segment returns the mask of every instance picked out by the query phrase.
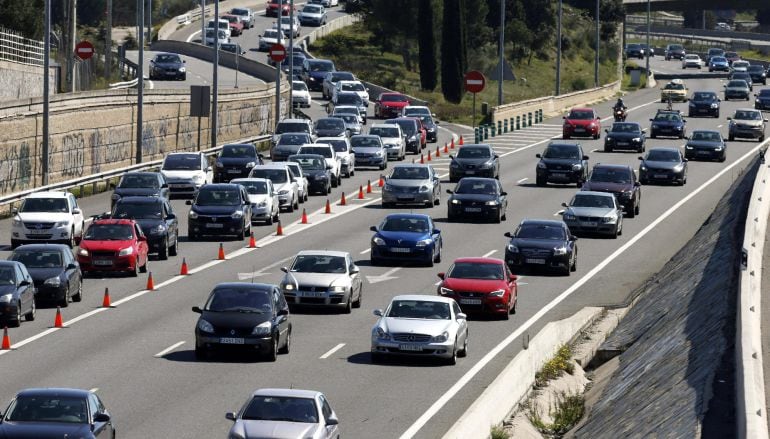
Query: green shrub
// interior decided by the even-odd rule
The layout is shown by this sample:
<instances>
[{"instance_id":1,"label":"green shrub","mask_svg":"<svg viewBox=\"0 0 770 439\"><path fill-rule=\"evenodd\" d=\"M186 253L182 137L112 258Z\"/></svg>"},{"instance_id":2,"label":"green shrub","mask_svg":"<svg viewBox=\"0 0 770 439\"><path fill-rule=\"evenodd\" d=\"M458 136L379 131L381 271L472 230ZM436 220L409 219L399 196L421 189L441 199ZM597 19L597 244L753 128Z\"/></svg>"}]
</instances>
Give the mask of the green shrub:
<instances>
[{"instance_id":1,"label":"green shrub","mask_svg":"<svg viewBox=\"0 0 770 439\"><path fill-rule=\"evenodd\" d=\"M562 392L557 395L556 402L549 408L549 414L553 420L553 423L547 424L541 417L538 409L534 406L530 405L528 415L530 422L542 433L556 438L560 438L569 431L581 420L585 410L585 401L583 395L579 394L569 394Z\"/></svg>"},{"instance_id":2,"label":"green shrub","mask_svg":"<svg viewBox=\"0 0 770 439\"><path fill-rule=\"evenodd\" d=\"M490 435L490 439L510 439L511 437L505 429L501 426L494 426L491 428Z\"/></svg>"},{"instance_id":3,"label":"green shrub","mask_svg":"<svg viewBox=\"0 0 770 439\"><path fill-rule=\"evenodd\" d=\"M571 355L572 355L570 347L566 345L562 345L557 351L556 355L544 365L540 371L535 374L535 385L538 387L545 387L548 381L559 377L565 371L571 375L574 371L574 366L571 361Z\"/></svg>"}]
</instances>

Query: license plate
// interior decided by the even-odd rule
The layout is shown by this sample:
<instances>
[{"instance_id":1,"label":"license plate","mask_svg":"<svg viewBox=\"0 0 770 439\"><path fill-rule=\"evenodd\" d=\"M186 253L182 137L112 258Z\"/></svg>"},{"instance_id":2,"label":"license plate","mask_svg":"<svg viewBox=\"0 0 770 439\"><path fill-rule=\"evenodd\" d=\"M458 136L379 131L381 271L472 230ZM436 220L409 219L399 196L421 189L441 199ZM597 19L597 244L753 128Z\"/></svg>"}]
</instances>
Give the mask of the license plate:
<instances>
[{"instance_id":1,"label":"license plate","mask_svg":"<svg viewBox=\"0 0 770 439\"><path fill-rule=\"evenodd\" d=\"M423 350L422 346L418 345L401 345L400 344L399 349L403 351L414 351L418 352Z\"/></svg>"},{"instance_id":2,"label":"license plate","mask_svg":"<svg viewBox=\"0 0 770 439\"><path fill-rule=\"evenodd\" d=\"M525 261L526 263L533 264L545 264L545 259L526 258Z\"/></svg>"},{"instance_id":3,"label":"license plate","mask_svg":"<svg viewBox=\"0 0 770 439\"><path fill-rule=\"evenodd\" d=\"M668 175L664 174L654 174L654 178L663 179L668 178Z\"/></svg>"},{"instance_id":4,"label":"license plate","mask_svg":"<svg viewBox=\"0 0 770 439\"><path fill-rule=\"evenodd\" d=\"M318 292L304 291L300 294L304 297L324 297L324 292Z\"/></svg>"},{"instance_id":5,"label":"license plate","mask_svg":"<svg viewBox=\"0 0 770 439\"><path fill-rule=\"evenodd\" d=\"M574 131L578 133L585 132L585 129L583 128L575 128L575 130Z\"/></svg>"},{"instance_id":6,"label":"license plate","mask_svg":"<svg viewBox=\"0 0 770 439\"><path fill-rule=\"evenodd\" d=\"M473 170L466 170L465 173L469 175L474 175L475 173L475 171Z\"/></svg>"},{"instance_id":7,"label":"license plate","mask_svg":"<svg viewBox=\"0 0 770 439\"><path fill-rule=\"evenodd\" d=\"M226 173L233 174L240 174L241 171L236 169L231 169L226 171L228 172Z\"/></svg>"},{"instance_id":8,"label":"license plate","mask_svg":"<svg viewBox=\"0 0 770 439\"><path fill-rule=\"evenodd\" d=\"M702 113L705 113L709 110L707 109L699 109L698 111Z\"/></svg>"},{"instance_id":9,"label":"license plate","mask_svg":"<svg viewBox=\"0 0 770 439\"><path fill-rule=\"evenodd\" d=\"M224 224L216 223L207 223L206 226L206 228L211 228L220 229L224 227Z\"/></svg>"},{"instance_id":10,"label":"license plate","mask_svg":"<svg viewBox=\"0 0 770 439\"><path fill-rule=\"evenodd\" d=\"M598 225L597 222L583 222L580 224L584 227L595 227Z\"/></svg>"},{"instance_id":11,"label":"license plate","mask_svg":"<svg viewBox=\"0 0 770 439\"><path fill-rule=\"evenodd\" d=\"M482 302L482 300L480 299L460 299L460 304L476 305L480 305Z\"/></svg>"},{"instance_id":12,"label":"license plate","mask_svg":"<svg viewBox=\"0 0 770 439\"><path fill-rule=\"evenodd\" d=\"M466 207L465 210L467 212L480 212L483 210L479 207Z\"/></svg>"},{"instance_id":13,"label":"license plate","mask_svg":"<svg viewBox=\"0 0 770 439\"><path fill-rule=\"evenodd\" d=\"M169 184L169 187L172 188L184 188L188 186L184 184L183 184Z\"/></svg>"},{"instance_id":14,"label":"license plate","mask_svg":"<svg viewBox=\"0 0 770 439\"><path fill-rule=\"evenodd\" d=\"M620 146L626 146L630 144L627 142L618 142L617 145Z\"/></svg>"},{"instance_id":15,"label":"license plate","mask_svg":"<svg viewBox=\"0 0 770 439\"><path fill-rule=\"evenodd\" d=\"M244 338L220 338L220 343L223 344L244 344Z\"/></svg>"},{"instance_id":16,"label":"license plate","mask_svg":"<svg viewBox=\"0 0 770 439\"><path fill-rule=\"evenodd\" d=\"M411 249L409 248L390 248L390 251L394 253L410 253Z\"/></svg>"},{"instance_id":17,"label":"license plate","mask_svg":"<svg viewBox=\"0 0 770 439\"><path fill-rule=\"evenodd\" d=\"M401 201L412 201L416 198L412 197L398 197L398 200Z\"/></svg>"},{"instance_id":18,"label":"license plate","mask_svg":"<svg viewBox=\"0 0 770 439\"><path fill-rule=\"evenodd\" d=\"M49 234L52 232L49 230L39 230L33 229L28 232L31 235L40 235Z\"/></svg>"},{"instance_id":19,"label":"license plate","mask_svg":"<svg viewBox=\"0 0 770 439\"><path fill-rule=\"evenodd\" d=\"M697 155L708 155L711 154L707 151L697 151Z\"/></svg>"},{"instance_id":20,"label":"license plate","mask_svg":"<svg viewBox=\"0 0 770 439\"><path fill-rule=\"evenodd\" d=\"M92 261L93 265L100 266L109 266L113 265L113 261L111 260L101 259L97 259Z\"/></svg>"}]
</instances>

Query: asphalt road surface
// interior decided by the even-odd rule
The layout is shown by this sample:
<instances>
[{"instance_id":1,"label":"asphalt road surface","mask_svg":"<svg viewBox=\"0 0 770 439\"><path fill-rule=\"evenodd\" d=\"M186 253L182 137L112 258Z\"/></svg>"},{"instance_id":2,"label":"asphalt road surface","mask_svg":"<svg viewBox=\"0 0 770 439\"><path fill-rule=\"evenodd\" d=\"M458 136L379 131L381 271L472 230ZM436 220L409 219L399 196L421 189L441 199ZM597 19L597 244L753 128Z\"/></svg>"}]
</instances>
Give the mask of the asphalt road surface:
<instances>
[{"instance_id":1,"label":"asphalt road surface","mask_svg":"<svg viewBox=\"0 0 770 439\"><path fill-rule=\"evenodd\" d=\"M224 241L227 261L216 261L219 241L187 242L187 207L182 200L173 201L182 234L179 256L149 263L157 291L144 292L146 278L87 278L84 284L84 300L62 310L67 329L52 329L55 309L40 309L36 320L9 330L15 350L0 352L4 373L0 393L8 401L18 389L35 386L61 386L99 389L123 438L160 437L193 438L224 436L232 423L224 418L224 412L238 409L251 390L262 387L290 387L316 389L326 393L340 417L342 433L348 437L440 437L521 348L525 338L533 336L548 322L569 316L583 307L625 304L631 291L659 269L693 234L743 167L756 153L756 141L731 141L726 162L690 162L687 186L644 186L640 215L624 222L624 234L618 239L580 239L577 272L568 277L526 274L520 278L519 312L508 321L471 321L469 355L452 368L425 361L399 361L372 365L368 350L373 308L384 308L394 295L410 292L435 294L436 273L446 270L455 258L465 256L503 256L507 240L502 236L524 218L559 218L560 204L570 199L576 187L534 186L536 155L552 137L560 135L561 118L552 118L536 126L489 139L501 157L501 182L509 194L508 220L500 224L447 223L444 193L441 206L414 210L431 215L440 225L444 239L443 262L434 267L371 267L368 262L370 228L387 214L411 208L382 210L377 190L362 200L355 199L360 185L378 181L379 171L360 170L331 193L332 215L322 214L326 197L311 197L305 205L311 224L298 224L301 212L281 214L285 237L276 237L274 227L254 227L259 249L246 250L247 241ZM198 316L189 309L202 303L217 282L244 280L278 283L282 278L280 270L301 249L336 249L351 252L365 278L363 307L348 315L318 312L293 314L293 351L271 364L240 356L215 357L208 361L195 361L193 329ZM657 88L628 95L629 119L649 126L648 120L660 106ZM602 141L582 140L591 162L638 164L637 153L602 153ZM688 129L717 128L726 133L726 117L745 102L723 102L721 119L688 118ZM109 209L109 192L80 200L86 214L92 215ZM449 142L452 133L472 139L470 128L441 124L438 146ZM445 154L430 163L444 176L442 191L454 187L447 182L448 159ZM688 80L689 89L720 89L720 80ZM646 147L684 145L680 139L654 139ZM100 310L103 292L108 286L115 308ZM1 242L9 244L10 220L0 221ZM191 268L191 276L177 277L183 256ZM600 114L609 117L611 101L597 106ZM312 118L322 117L322 109L317 105L308 110ZM348 207L337 205L342 191L347 195Z\"/></svg>"}]
</instances>

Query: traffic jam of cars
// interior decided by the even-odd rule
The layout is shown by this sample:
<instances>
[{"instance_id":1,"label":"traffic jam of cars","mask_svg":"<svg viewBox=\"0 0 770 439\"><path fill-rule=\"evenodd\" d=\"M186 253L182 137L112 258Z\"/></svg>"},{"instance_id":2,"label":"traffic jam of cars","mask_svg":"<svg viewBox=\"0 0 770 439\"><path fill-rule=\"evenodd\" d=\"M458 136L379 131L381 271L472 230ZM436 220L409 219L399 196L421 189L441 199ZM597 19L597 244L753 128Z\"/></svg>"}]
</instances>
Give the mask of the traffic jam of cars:
<instances>
[{"instance_id":1,"label":"traffic jam of cars","mask_svg":"<svg viewBox=\"0 0 770 439\"><path fill-rule=\"evenodd\" d=\"M694 67L731 72L721 91L689 89L682 79L674 79L661 88L660 103L669 103L646 122L632 120L621 100L613 110L615 121L608 124L596 108L575 106L564 115L559 138L552 138L533 159L534 188L575 186L577 190L561 205L558 218L526 218L511 226L500 249L501 258L466 256L444 261L441 251L465 239L441 230L446 223L467 223L483 233L478 223L500 224L508 219L510 190L499 180L506 170L493 144L462 142L449 155L448 170L443 174L422 157L437 142L440 123L430 107L404 94L390 91L376 92L351 72L338 71L334 63L291 49L295 71L290 72L296 107L309 108L316 101L326 101L326 114L313 120L299 112L278 122L267 144L237 143L223 145L213 157L200 152L168 152L157 171L130 171L114 183L105 212L87 218L73 193L58 191L37 192L27 196L13 212L9 260L0 262L0 317L12 328L35 319L38 306L66 307L83 299L83 285L91 278L133 276L148 272L154 263L181 255L180 245L193 241L253 240L257 228L281 224L281 216L301 210L311 197L326 198L359 172L379 186L381 218L370 226L366 264L344 248L304 249L281 264L282 280L276 284L245 281L238 277L215 284L204 301L188 310L198 315L192 333L195 359L202 362L219 355L252 353L272 363L291 353L293 323L304 316L294 310L322 309L349 315L364 304L368 284L362 271L384 265L400 267L443 265L433 291L393 293L386 308L373 310L375 320L366 338L372 363L432 360L437 364L455 365L470 353L469 320L481 317L507 320L518 310L520 276L570 275L578 270L578 239L622 236L625 223L642 214L642 186L654 184L685 185L691 160L726 161L728 143L740 138L764 140L770 101L766 69L729 59L716 50L704 61L675 44L666 49L665 60L680 59L683 69ZM339 437L341 422L324 393L309 390L266 388L253 391L239 409L225 415L233 423L228 437ZM95 391L58 388L20 390L2 416L0 431L8 437L53 429L67 437L115 436L112 417ZM264 14L280 19L258 38L261 51L302 33L302 26L321 26L327 22L326 10L338 5L335 0L309 1L289 20L289 0L268 0ZM236 8L209 23L203 42L222 45L254 26L254 12L247 8ZM688 130L686 117L720 117L721 100L752 99L755 106L738 109L728 116L726 130ZM150 62L150 79L186 79L185 62L178 55L162 53ZM601 140L603 154L633 152L633 162L622 164L598 163L577 139ZM631 43L626 51L629 57L655 56L650 48ZM671 140L671 146L647 148L648 138ZM443 204L446 216L439 219L422 212ZM688 106L685 112L672 108L672 102ZM171 201L184 198L184 212Z\"/></svg>"}]
</instances>

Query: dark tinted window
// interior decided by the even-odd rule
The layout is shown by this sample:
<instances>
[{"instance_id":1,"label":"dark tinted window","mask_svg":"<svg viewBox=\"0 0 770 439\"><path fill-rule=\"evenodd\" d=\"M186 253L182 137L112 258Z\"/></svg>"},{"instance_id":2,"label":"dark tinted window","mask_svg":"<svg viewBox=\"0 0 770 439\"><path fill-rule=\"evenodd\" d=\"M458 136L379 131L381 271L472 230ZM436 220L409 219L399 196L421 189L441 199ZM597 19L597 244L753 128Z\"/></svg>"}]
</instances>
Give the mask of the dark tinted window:
<instances>
[{"instance_id":1,"label":"dark tinted window","mask_svg":"<svg viewBox=\"0 0 770 439\"><path fill-rule=\"evenodd\" d=\"M269 290L261 290L254 288L238 288L222 287L214 290L208 300L204 308L206 311L219 312L237 311L238 312L270 312L272 309L271 299Z\"/></svg>"},{"instance_id":2,"label":"dark tinted window","mask_svg":"<svg viewBox=\"0 0 770 439\"><path fill-rule=\"evenodd\" d=\"M159 182L157 176L153 175L129 174L125 174L122 178L118 187L123 188L144 188L159 189Z\"/></svg>"},{"instance_id":3,"label":"dark tinted window","mask_svg":"<svg viewBox=\"0 0 770 439\"><path fill-rule=\"evenodd\" d=\"M85 240L133 240L133 226L126 224L94 224L89 227L84 237Z\"/></svg>"},{"instance_id":4,"label":"dark tinted window","mask_svg":"<svg viewBox=\"0 0 770 439\"><path fill-rule=\"evenodd\" d=\"M63 266L63 261L62 254L56 250L21 250L17 249L10 257L11 260L20 262L28 268L54 268Z\"/></svg>"},{"instance_id":5,"label":"dark tinted window","mask_svg":"<svg viewBox=\"0 0 770 439\"><path fill-rule=\"evenodd\" d=\"M563 227L558 225L542 224L522 224L516 234L516 238L531 239L554 240L566 240L566 234Z\"/></svg>"},{"instance_id":6,"label":"dark tinted window","mask_svg":"<svg viewBox=\"0 0 770 439\"><path fill-rule=\"evenodd\" d=\"M244 410L240 418L246 420L256 420L303 423L318 423L318 412L314 400L309 398L285 397L263 396L255 396Z\"/></svg>"},{"instance_id":7,"label":"dark tinted window","mask_svg":"<svg viewBox=\"0 0 770 439\"><path fill-rule=\"evenodd\" d=\"M201 169L201 157L197 154L176 154L174 155L170 155L165 158L162 169L167 170L196 170Z\"/></svg>"},{"instance_id":8,"label":"dark tinted window","mask_svg":"<svg viewBox=\"0 0 770 439\"><path fill-rule=\"evenodd\" d=\"M484 263L460 262L452 266L446 276L452 278L469 279L502 280L504 273L502 265L498 264Z\"/></svg>"},{"instance_id":9,"label":"dark tinted window","mask_svg":"<svg viewBox=\"0 0 770 439\"><path fill-rule=\"evenodd\" d=\"M88 423L88 415L86 398L64 397L57 395L50 396L21 396L16 398L6 414L5 421L16 422L45 422L68 423L77 423L84 424Z\"/></svg>"},{"instance_id":10,"label":"dark tinted window","mask_svg":"<svg viewBox=\"0 0 770 439\"><path fill-rule=\"evenodd\" d=\"M257 156L256 149L253 145L225 145L222 150L221 157L233 158L240 157L245 157L252 158Z\"/></svg>"},{"instance_id":11,"label":"dark tinted window","mask_svg":"<svg viewBox=\"0 0 770 439\"><path fill-rule=\"evenodd\" d=\"M199 193L195 201L197 205L207 206L239 205L241 202L240 191L233 189L202 189Z\"/></svg>"},{"instance_id":12,"label":"dark tinted window","mask_svg":"<svg viewBox=\"0 0 770 439\"><path fill-rule=\"evenodd\" d=\"M119 201L116 205L112 216L113 218L122 219L126 218L135 219L160 219L162 216L162 208L159 203L127 202Z\"/></svg>"}]
</instances>

